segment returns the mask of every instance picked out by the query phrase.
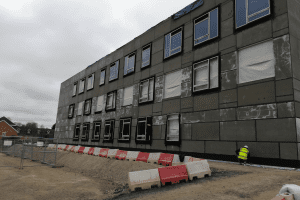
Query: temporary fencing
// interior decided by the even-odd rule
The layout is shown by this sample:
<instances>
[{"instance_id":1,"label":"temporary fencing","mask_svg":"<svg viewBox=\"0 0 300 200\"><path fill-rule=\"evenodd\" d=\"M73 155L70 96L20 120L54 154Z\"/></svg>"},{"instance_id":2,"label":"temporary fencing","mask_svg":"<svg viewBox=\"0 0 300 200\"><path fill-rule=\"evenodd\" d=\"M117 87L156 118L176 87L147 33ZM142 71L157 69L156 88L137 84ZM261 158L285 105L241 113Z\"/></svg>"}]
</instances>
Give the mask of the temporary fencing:
<instances>
[{"instance_id":1,"label":"temporary fencing","mask_svg":"<svg viewBox=\"0 0 300 200\"><path fill-rule=\"evenodd\" d=\"M66 151L68 149L69 145L65 145L67 146L62 150Z\"/></svg>"},{"instance_id":2,"label":"temporary fencing","mask_svg":"<svg viewBox=\"0 0 300 200\"><path fill-rule=\"evenodd\" d=\"M78 149L78 153L84 154L83 153L83 152L85 148L86 147L82 147L82 146Z\"/></svg>"},{"instance_id":3,"label":"temporary fencing","mask_svg":"<svg viewBox=\"0 0 300 200\"><path fill-rule=\"evenodd\" d=\"M145 189L149 189L152 187L150 186L157 185L159 188L161 185L160 178L159 174L158 169L152 169L148 170L138 171L133 172L129 172L129 187L131 191L133 191L137 188Z\"/></svg>"},{"instance_id":4,"label":"temporary fencing","mask_svg":"<svg viewBox=\"0 0 300 200\"><path fill-rule=\"evenodd\" d=\"M188 175L186 167L186 165L176 165L178 166L173 166L158 168L158 170L160 178L162 185L165 185L166 182L171 182L172 184L174 183L178 183L182 180L188 181Z\"/></svg>"},{"instance_id":5,"label":"temporary fencing","mask_svg":"<svg viewBox=\"0 0 300 200\"><path fill-rule=\"evenodd\" d=\"M117 153L118 149L109 149L108 152L107 157L110 158L115 158L115 157Z\"/></svg>"},{"instance_id":6,"label":"temporary fencing","mask_svg":"<svg viewBox=\"0 0 300 200\"><path fill-rule=\"evenodd\" d=\"M99 156L101 148L96 147L94 150L93 156L94 155L95 156Z\"/></svg>"},{"instance_id":7,"label":"temporary fencing","mask_svg":"<svg viewBox=\"0 0 300 200\"><path fill-rule=\"evenodd\" d=\"M72 146L69 151L74 152L75 151L75 147L77 146Z\"/></svg>"},{"instance_id":8,"label":"temporary fencing","mask_svg":"<svg viewBox=\"0 0 300 200\"><path fill-rule=\"evenodd\" d=\"M65 151L70 151L71 148L76 146L69 145L66 149L65 147Z\"/></svg>"},{"instance_id":9,"label":"temporary fencing","mask_svg":"<svg viewBox=\"0 0 300 200\"><path fill-rule=\"evenodd\" d=\"M157 164L158 164L158 161L160 157L161 153L150 153L150 154L147 161L148 163Z\"/></svg>"},{"instance_id":10,"label":"temporary fencing","mask_svg":"<svg viewBox=\"0 0 300 200\"><path fill-rule=\"evenodd\" d=\"M78 153L78 151L80 148L80 146L75 146L74 151L76 153Z\"/></svg>"},{"instance_id":11,"label":"temporary fencing","mask_svg":"<svg viewBox=\"0 0 300 200\"><path fill-rule=\"evenodd\" d=\"M118 157L119 160L126 160L127 155L128 151L122 151L122 152Z\"/></svg>"},{"instance_id":12,"label":"temporary fencing","mask_svg":"<svg viewBox=\"0 0 300 200\"><path fill-rule=\"evenodd\" d=\"M107 158L108 150L110 149L106 149L102 148L100 151L99 155L100 157L104 157Z\"/></svg>"},{"instance_id":13,"label":"temporary fencing","mask_svg":"<svg viewBox=\"0 0 300 200\"><path fill-rule=\"evenodd\" d=\"M92 146L90 149L89 147L88 155L93 155L94 151L94 148Z\"/></svg>"},{"instance_id":14,"label":"temporary fencing","mask_svg":"<svg viewBox=\"0 0 300 200\"><path fill-rule=\"evenodd\" d=\"M128 151L127 153L126 160L131 161L135 161L137 159L139 152L140 151Z\"/></svg>"},{"instance_id":15,"label":"temporary fencing","mask_svg":"<svg viewBox=\"0 0 300 200\"><path fill-rule=\"evenodd\" d=\"M90 147L85 147L84 151L83 152L84 154L88 154Z\"/></svg>"},{"instance_id":16,"label":"temporary fencing","mask_svg":"<svg viewBox=\"0 0 300 200\"><path fill-rule=\"evenodd\" d=\"M115 159L119 159L119 157L123 151L124 150L118 150L116 154Z\"/></svg>"},{"instance_id":17,"label":"temporary fencing","mask_svg":"<svg viewBox=\"0 0 300 200\"><path fill-rule=\"evenodd\" d=\"M190 180L193 180L194 177L201 178L202 178L206 175L211 176L211 171L208 164L207 160L200 160L202 161L198 161L190 162L186 163L186 166L188 174Z\"/></svg>"},{"instance_id":18,"label":"temporary fencing","mask_svg":"<svg viewBox=\"0 0 300 200\"><path fill-rule=\"evenodd\" d=\"M137 159L135 160L138 161L142 161L147 163L147 161L149 157L150 153L144 152L140 152L138 155Z\"/></svg>"}]
</instances>

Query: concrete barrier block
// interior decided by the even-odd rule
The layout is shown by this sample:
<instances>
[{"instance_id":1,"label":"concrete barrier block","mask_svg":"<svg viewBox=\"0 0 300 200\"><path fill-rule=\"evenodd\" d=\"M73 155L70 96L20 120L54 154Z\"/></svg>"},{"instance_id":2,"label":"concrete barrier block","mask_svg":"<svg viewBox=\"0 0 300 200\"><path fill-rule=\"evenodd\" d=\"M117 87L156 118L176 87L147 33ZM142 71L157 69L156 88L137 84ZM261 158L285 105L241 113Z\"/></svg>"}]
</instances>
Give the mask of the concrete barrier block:
<instances>
[{"instance_id":1,"label":"concrete barrier block","mask_svg":"<svg viewBox=\"0 0 300 200\"><path fill-rule=\"evenodd\" d=\"M158 164L158 159L159 161L160 155L162 153L150 153L148 158L147 163Z\"/></svg>"},{"instance_id":2,"label":"concrete barrier block","mask_svg":"<svg viewBox=\"0 0 300 200\"><path fill-rule=\"evenodd\" d=\"M159 174L158 169L152 169L150 170L146 170L131 172L129 172L129 187L131 191L133 191L137 188L148 189L150 189L152 185L156 185L159 187L161 187L160 177Z\"/></svg>"},{"instance_id":3,"label":"concrete barrier block","mask_svg":"<svg viewBox=\"0 0 300 200\"><path fill-rule=\"evenodd\" d=\"M202 161L198 161L190 162L186 163L187 173L188 171L189 180L193 180L194 177L201 178L203 178L206 174L210 176L211 176L211 171L208 164L207 160L200 160Z\"/></svg>"},{"instance_id":4,"label":"concrete barrier block","mask_svg":"<svg viewBox=\"0 0 300 200\"><path fill-rule=\"evenodd\" d=\"M109 149L108 152L107 157L110 158L115 158L115 157L117 153L118 149Z\"/></svg>"},{"instance_id":5,"label":"concrete barrier block","mask_svg":"<svg viewBox=\"0 0 300 200\"><path fill-rule=\"evenodd\" d=\"M85 147L84 152L83 150L83 154L88 154L90 147Z\"/></svg>"},{"instance_id":6,"label":"concrete barrier block","mask_svg":"<svg viewBox=\"0 0 300 200\"><path fill-rule=\"evenodd\" d=\"M188 181L188 175L186 165L178 165L176 166L171 166L167 167L159 168L158 169L159 174L162 185L165 185L166 182L171 182L172 184L177 183L178 183L182 180Z\"/></svg>"},{"instance_id":7,"label":"concrete barrier block","mask_svg":"<svg viewBox=\"0 0 300 200\"><path fill-rule=\"evenodd\" d=\"M97 148L94 148L93 156L94 155L95 156L99 156L99 155L101 148L95 147Z\"/></svg>"},{"instance_id":8,"label":"concrete barrier block","mask_svg":"<svg viewBox=\"0 0 300 200\"><path fill-rule=\"evenodd\" d=\"M136 161L137 158L139 153L141 152L138 151L128 151L127 153L126 160L131 161Z\"/></svg>"}]
</instances>

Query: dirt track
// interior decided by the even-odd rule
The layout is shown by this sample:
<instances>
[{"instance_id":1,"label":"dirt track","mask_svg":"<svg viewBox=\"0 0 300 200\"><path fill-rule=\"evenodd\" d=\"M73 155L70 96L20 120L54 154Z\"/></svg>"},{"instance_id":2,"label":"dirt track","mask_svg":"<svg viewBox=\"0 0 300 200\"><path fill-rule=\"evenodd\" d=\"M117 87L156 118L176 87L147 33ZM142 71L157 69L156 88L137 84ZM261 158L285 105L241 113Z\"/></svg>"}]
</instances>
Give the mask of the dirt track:
<instances>
[{"instance_id":1,"label":"dirt track","mask_svg":"<svg viewBox=\"0 0 300 200\"><path fill-rule=\"evenodd\" d=\"M62 168L52 168L37 162L33 162L25 159L23 171L19 169L20 162L20 158L15 158L0 154L0 184L1 192L0 199L6 200L15 199L43 199L47 200L54 199L147 199L151 200L156 199L198 199L235 200L246 199L269 200L276 196L283 184L295 184L300 185L300 172L271 169L266 169L221 163L209 162L210 167L212 171L212 177L195 180L191 182L165 186L165 187L129 193L127 184L128 178L128 172L160 167L159 166L140 162L135 162L121 161L86 155L81 155L69 152L58 152L57 164L65 166ZM3 166L14 166L12 167L1 167Z\"/></svg>"}]
</instances>

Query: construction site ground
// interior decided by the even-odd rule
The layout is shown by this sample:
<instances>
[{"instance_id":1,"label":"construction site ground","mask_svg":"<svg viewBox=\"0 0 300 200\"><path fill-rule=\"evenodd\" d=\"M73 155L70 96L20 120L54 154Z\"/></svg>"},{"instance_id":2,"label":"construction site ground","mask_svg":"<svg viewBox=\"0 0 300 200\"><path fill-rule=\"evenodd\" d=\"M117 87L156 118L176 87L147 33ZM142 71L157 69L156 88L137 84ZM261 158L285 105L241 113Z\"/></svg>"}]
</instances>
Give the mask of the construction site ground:
<instances>
[{"instance_id":1,"label":"construction site ground","mask_svg":"<svg viewBox=\"0 0 300 200\"><path fill-rule=\"evenodd\" d=\"M140 162L119 161L114 159L102 158L97 156L83 155L71 152L60 152L57 153L57 165L65 167L57 168L53 168L44 164L25 159L23 163L23 169L19 169L21 159L18 157L13 157L0 153L0 186L1 190L0 199L7 200L14 199L19 200L28 199L45 200L70 199L74 200L85 199L142 199L149 200L160 199L164 200L169 199L206 199L229 200L251 199L264 200L270 200L276 196L283 184L293 184L300 185L300 172L294 171L274 169L266 169L247 166L213 162L208 162L212 172L211 177L204 178L182 183L164 186L160 188L156 188L131 192L128 189L128 172L158 168L159 165Z\"/></svg>"}]
</instances>

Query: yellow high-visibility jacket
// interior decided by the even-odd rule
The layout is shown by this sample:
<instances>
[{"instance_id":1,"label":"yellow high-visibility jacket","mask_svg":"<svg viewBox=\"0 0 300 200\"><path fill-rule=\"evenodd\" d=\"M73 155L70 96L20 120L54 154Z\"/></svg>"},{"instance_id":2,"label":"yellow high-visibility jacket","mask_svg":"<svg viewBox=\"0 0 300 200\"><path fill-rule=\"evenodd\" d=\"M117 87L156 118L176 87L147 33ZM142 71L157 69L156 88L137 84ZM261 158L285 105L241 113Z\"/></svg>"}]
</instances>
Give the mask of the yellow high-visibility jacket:
<instances>
[{"instance_id":1,"label":"yellow high-visibility jacket","mask_svg":"<svg viewBox=\"0 0 300 200\"><path fill-rule=\"evenodd\" d=\"M247 160L247 156L249 152L250 151L246 149L248 148L241 148L241 150L240 150L238 158L245 160Z\"/></svg>"}]
</instances>

